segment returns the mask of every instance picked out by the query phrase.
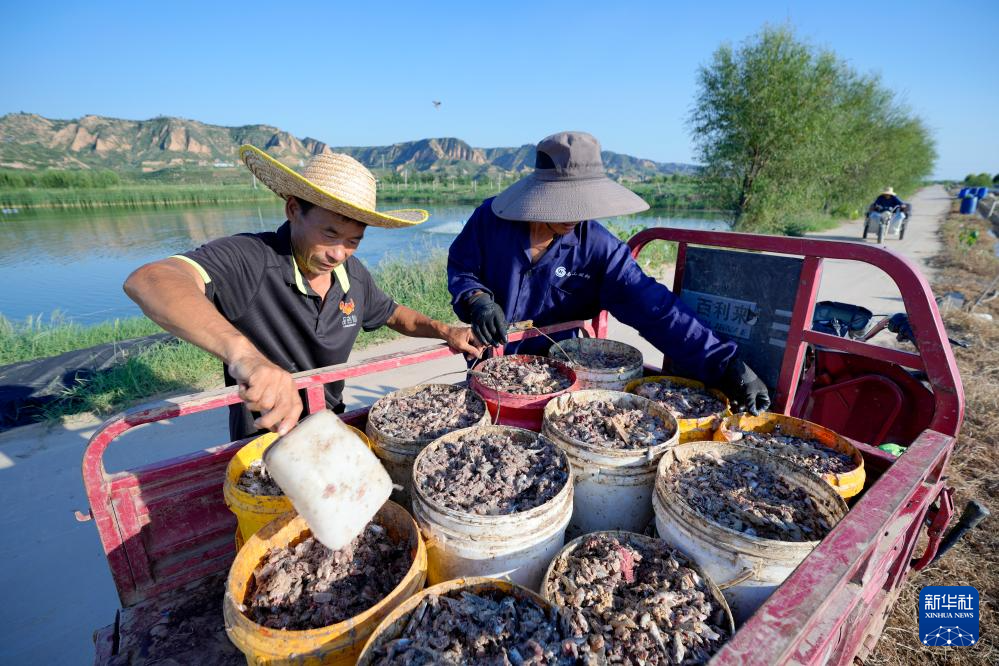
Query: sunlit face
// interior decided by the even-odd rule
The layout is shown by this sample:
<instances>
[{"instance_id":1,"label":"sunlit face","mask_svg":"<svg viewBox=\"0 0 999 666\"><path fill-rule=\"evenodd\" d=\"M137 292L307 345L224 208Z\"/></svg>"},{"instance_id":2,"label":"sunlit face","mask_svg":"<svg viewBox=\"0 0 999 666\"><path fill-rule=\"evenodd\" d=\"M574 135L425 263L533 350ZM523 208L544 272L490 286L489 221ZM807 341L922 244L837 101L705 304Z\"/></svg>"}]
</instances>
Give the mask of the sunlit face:
<instances>
[{"instance_id":1,"label":"sunlit face","mask_svg":"<svg viewBox=\"0 0 999 666\"><path fill-rule=\"evenodd\" d=\"M310 278L330 273L333 269L342 264L355 252L364 235L366 225L334 212L315 206L303 214L297 200L289 199L286 206L286 212L291 225L291 240L293 249L300 268L305 276Z\"/></svg>"},{"instance_id":2,"label":"sunlit face","mask_svg":"<svg viewBox=\"0 0 999 666\"><path fill-rule=\"evenodd\" d=\"M581 222L571 222L569 223L549 223L548 225L554 234L561 236L569 233Z\"/></svg>"}]
</instances>

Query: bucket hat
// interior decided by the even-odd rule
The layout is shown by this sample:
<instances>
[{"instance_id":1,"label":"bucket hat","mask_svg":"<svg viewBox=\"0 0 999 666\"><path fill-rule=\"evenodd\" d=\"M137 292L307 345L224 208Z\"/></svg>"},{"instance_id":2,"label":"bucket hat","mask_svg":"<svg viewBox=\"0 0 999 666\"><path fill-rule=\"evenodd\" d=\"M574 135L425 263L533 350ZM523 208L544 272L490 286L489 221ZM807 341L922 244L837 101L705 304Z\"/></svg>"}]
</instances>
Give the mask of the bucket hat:
<instances>
[{"instance_id":1,"label":"bucket hat","mask_svg":"<svg viewBox=\"0 0 999 666\"><path fill-rule=\"evenodd\" d=\"M881 194L888 195L894 195L895 193L892 187L885 187L882 192Z\"/></svg>"},{"instance_id":2,"label":"bucket hat","mask_svg":"<svg viewBox=\"0 0 999 666\"><path fill-rule=\"evenodd\" d=\"M376 211L376 181L374 175L355 159L346 154L338 153L315 155L308 160L299 174L255 146L243 145L240 149L240 158L251 172L266 186L284 199L293 196L367 225L389 228L409 227L424 222L429 216L427 211L419 209L407 209L382 212Z\"/></svg>"},{"instance_id":3,"label":"bucket hat","mask_svg":"<svg viewBox=\"0 0 999 666\"><path fill-rule=\"evenodd\" d=\"M648 209L649 205L640 197L607 177L602 162L600 144L596 138L585 132L568 131L554 134L542 140L537 146L534 172L509 187L494 198L491 206L494 213L502 219L545 223L568 223L640 212Z\"/></svg>"}]
</instances>

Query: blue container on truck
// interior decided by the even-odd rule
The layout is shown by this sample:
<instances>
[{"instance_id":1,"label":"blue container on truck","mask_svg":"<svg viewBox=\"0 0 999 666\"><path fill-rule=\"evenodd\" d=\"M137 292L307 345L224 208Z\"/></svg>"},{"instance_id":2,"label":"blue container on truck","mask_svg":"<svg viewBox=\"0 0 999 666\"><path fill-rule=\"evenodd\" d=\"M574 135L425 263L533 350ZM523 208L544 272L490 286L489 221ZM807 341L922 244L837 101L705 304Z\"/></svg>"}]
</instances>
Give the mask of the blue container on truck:
<instances>
[{"instance_id":1,"label":"blue container on truck","mask_svg":"<svg viewBox=\"0 0 999 666\"><path fill-rule=\"evenodd\" d=\"M986 197L989 191L987 187L978 187L975 193L978 199L982 199Z\"/></svg>"},{"instance_id":2,"label":"blue container on truck","mask_svg":"<svg viewBox=\"0 0 999 666\"><path fill-rule=\"evenodd\" d=\"M966 187L960 189L958 196L957 197L957 198L962 199L967 195L970 188Z\"/></svg>"},{"instance_id":3,"label":"blue container on truck","mask_svg":"<svg viewBox=\"0 0 999 666\"><path fill-rule=\"evenodd\" d=\"M961 202L960 211L961 214L974 214L977 206L978 198L970 195L962 198Z\"/></svg>"}]
</instances>

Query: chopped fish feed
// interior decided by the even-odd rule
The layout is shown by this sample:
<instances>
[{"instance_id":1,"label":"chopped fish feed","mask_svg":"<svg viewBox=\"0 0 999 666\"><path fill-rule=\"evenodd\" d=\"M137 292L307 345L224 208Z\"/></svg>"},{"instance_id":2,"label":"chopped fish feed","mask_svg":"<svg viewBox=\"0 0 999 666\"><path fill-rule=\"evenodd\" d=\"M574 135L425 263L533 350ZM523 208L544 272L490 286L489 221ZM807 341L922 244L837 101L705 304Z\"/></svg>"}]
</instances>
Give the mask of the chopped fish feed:
<instances>
[{"instance_id":1,"label":"chopped fish feed","mask_svg":"<svg viewBox=\"0 0 999 666\"><path fill-rule=\"evenodd\" d=\"M609 400L597 400L577 403L569 399L570 409L551 417L551 425L565 436L588 443L613 448L623 449L652 447L668 442L676 432L675 424L645 410L617 405Z\"/></svg>"},{"instance_id":2,"label":"chopped fish feed","mask_svg":"<svg viewBox=\"0 0 999 666\"><path fill-rule=\"evenodd\" d=\"M379 666L396 665L415 666L444 664L451 665L479 664L489 666L539 664L568 666L579 663L576 654L579 645L570 639L567 629L555 613L528 599L519 599L506 593L489 591L476 594L468 591L460 591L446 595L429 594L412 612L409 620L399 637L382 645L374 652L372 663Z\"/></svg>"},{"instance_id":3,"label":"chopped fish feed","mask_svg":"<svg viewBox=\"0 0 999 666\"><path fill-rule=\"evenodd\" d=\"M666 482L688 505L710 521L748 535L768 539L793 542L817 541L823 538L834 526L821 513L815 501L803 488L787 482L780 470L761 465L749 458L736 456L725 458L717 455L699 454L688 460L677 461L667 473Z\"/></svg>"},{"instance_id":4,"label":"chopped fish feed","mask_svg":"<svg viewBox=\"0 0 999 666\"><path fill-rule=\"evenodd\" d=\"M541 357L527 357L528 361L520 362L525 357L512 356L492 359L478 366L473 372L483 385L493 390L508 393L531 395L541 395L558 392L570 387L572 382L557 366Z\"/></svg>"},{"instance_id":5,"label":"chopped fish feed","mask_svg":"<svg viewBox=\"0 0 999 666\"><path fill-rule=\"evenodd\" d=\"M633 390L635 394L657 402L662 405L678 419L691 419L707 417L723 413L726 408L723 402L705 389L693 388L661 380L642 383Z\"/></svg>"},{"instance_id":6,"label":"chopped fish feed","mask_svg":"<svg viewBox=\"0 0 999 666\"><path fill-rule=\"evenodd\" d=\"M685 557L660 540L641 540L598 534L584 539L574 550L556 561L547 584L548 599L564 608L573 634L586 638L580 649L589 663L700 664L706 662L728 637L726 610L712 595L707 583L689 564Z\"/></svg>"},{"instance_id":7,"label":"chopped fish feed","mask_svg":"<svg viewBox=\"0 0 999 666\"><path fill-rule=\"evenodd\" d=\"M452 431L472 426L481 420L486 406L475 393L464 387L439 384L431 384L421 387L417 392L406 395L390 394L378 400L369 412L369 422L380 432L395 438L410 440L432 440Z\"/></svg>"},{"instance_id":8,"label":"chopped fish feed","mask_svg":"<svg viewBox=\"0 0 999 666\"><path fill-rule=\"evenodd\" d=\"M422 492L432 500L452 509L483 515L499 515L517 513L542 505L556 496L568 481L568 469L563 454L551 443L530 433L483 432L474 430L454 441L442 442L423 455L414 471L414 478Z\"/></svg>"},{"instance_id":9,"label":"chopped fish feed","mask_svg":"<svg viewBox=\"0 0 999 666\"><path fill-rule=\"evenodd\" d=\"M334 552L310 536L295 546L271 549L261 565L255 572L244 611L254 622L270 628L300 630L324 627L353 617L373 606L390 593L402 580L412 564L411 549L408 544L393 541L384 527L372 521L350 544Z\"/></svg>"}]
</instances>

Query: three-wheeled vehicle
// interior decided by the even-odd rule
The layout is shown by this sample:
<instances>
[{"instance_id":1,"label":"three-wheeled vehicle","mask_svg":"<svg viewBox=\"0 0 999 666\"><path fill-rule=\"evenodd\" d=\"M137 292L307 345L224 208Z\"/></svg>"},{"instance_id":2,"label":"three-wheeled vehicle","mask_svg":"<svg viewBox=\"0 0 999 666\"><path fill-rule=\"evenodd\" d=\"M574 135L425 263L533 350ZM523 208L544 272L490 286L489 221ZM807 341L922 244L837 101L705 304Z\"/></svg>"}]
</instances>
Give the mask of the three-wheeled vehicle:
<instances>
[{"instance_id":1,"label":"three-wheeled vehicle","mask_svg":"<svg viewBox=\"0 0 999 666\"><path fill-rule=\"evenodd\" d=\"M873 650L905 578L933 561L953 513L952 492L946 485L946 469L963 417L965 395L930 286L912 262L881 247L836 241L658 228L640 232L628 242L635 256L650 242L670 241L679 244L673 288L691 302L706 302L707 316L734 317L729 332L762 361L772 359L773 410L819 423L849 438L863 453L868 478L863 492L850 503L850 512L713 658L714 664L857 664ZM240 400L231 387L132 408L108 420L93 436L83 457L83 476L93 517L123 606L112 623L95 633L97 665L129 658L125 650L140 649L160 619L197 593L222 594L216 582L228 569L234 555L235 520L223 502L222 483L227 462L244 442L232 442L139 468L108 474L103 465L104 452L123 432L142 424L223 408ZM881 268L897 285L918 351L904 351L811 328L823 263L827 259L860 261ZM306 392L309 412L324 408L323 384L446 357L451 353L444 344L297 374L296 384ZM607 312L590 321L566 322L547 331L580 328L585 336L607 337ZM225 640L220 614L215 635L190 635L191 655ZM344 421L364 429L366 408L343 414ZM888 441L909 447L898 459L876 447ZM754 279L740 279L733 271L744 263ZM922 535L927 536L921 553L914 552ZM753 288L755 297L734 290ZM515 333L514 340L538 332Z\"/></svg>"},{"instance_id":2,"label":"three-wheeled vehicle","mask_svg":"<svg viewBox=\"0 0 999 666\"><path fill-rule=\"evenodd\" d=\"M862 238L866 240L869 233L875 233L879 244L883 243L886 238L896 236L900 240L904 239L911 214L911 204L904 203L900 206L892 206L886 207L873 205L867 210Z\"/></svg>"}]
</instances>

